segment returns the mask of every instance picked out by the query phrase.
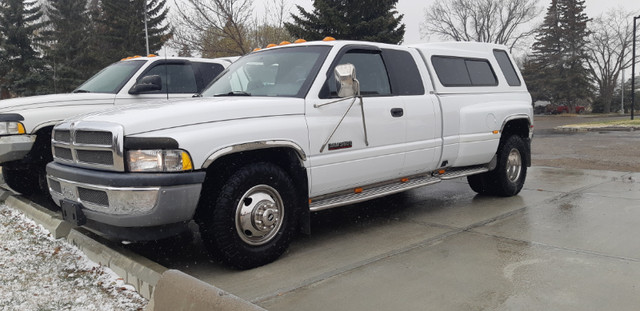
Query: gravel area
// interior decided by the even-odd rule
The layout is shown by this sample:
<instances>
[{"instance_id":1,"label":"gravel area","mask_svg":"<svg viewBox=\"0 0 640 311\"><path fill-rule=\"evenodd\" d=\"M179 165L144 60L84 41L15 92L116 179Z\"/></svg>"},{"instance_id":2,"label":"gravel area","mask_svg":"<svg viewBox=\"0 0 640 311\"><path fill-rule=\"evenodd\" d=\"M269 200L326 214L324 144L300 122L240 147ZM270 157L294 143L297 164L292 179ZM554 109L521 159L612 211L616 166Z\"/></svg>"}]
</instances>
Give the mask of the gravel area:
<instances>
[{"instance_id":1,"label":"gravel area","mask_svg":"<svg viewBox=\"0 0 640 311\"><path fill-rule=\"evenodd\" d=\"M581 169L606 170L630 172L640 172L640 130L620 130L606 129L582 132L557 131L555 128L570 124L577 124L624 119L628 120L630 116L561 116L540 116L536 115L534 119L535 125L532 146L532 165L537 166L544 166Z\"/></svg>"},{"instance_id":2,"label":"gravel area","mask_svg":"<svg viewBox=\"0 0 640 311\"><path fill-rule=\"evenodd\" d=\"M40 311L77 310L89 311L126 310L143 310L148 302L139 295L132 286L128 285L109 269L91 261L79 250L62 239L53 239L48 231L28 218L20 212L8 207L4 204L0 204L0 310Z\"/></svg>"}]
</instances>

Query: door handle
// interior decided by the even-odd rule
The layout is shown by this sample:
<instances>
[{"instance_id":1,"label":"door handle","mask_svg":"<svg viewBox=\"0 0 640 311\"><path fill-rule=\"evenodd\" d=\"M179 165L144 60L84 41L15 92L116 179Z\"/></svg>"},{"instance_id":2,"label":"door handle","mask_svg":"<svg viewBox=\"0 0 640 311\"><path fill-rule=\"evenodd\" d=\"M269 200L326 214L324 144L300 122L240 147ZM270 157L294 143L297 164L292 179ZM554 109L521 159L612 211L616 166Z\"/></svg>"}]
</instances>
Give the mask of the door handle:
<instances>
[{"instance_id":1,"label":"door handle","mask_svg":"<svg viewBox=\"0 0 640 311\"><path fill-rule=\"evenodd\" d=\"M391 111L391 115L394 117L402 117L404 113L402 108L392 108Z\"/></svg>"}]
</instances>

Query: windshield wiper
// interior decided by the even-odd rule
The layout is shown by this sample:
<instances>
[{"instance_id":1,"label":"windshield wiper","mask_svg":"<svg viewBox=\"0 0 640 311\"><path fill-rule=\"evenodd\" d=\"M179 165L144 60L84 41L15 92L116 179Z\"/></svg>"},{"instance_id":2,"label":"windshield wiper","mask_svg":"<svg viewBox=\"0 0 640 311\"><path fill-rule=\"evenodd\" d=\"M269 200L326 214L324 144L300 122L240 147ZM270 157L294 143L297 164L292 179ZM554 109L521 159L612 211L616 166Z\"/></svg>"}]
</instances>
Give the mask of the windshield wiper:
<instances>
[{"instance_id":1,"label":"windshield wiper","mask_svg":"<svg viewBox=\"0 0 640 311\"><path fill-rule=\"evenodd\" d=\"M90 91L81 89L77 90L74 90L73 93L90 93Z\"/></svg>"},{"instance_id":2,"label":"windshield wiper","mask_svg":"<svg viewBox=\"0 0 640 311\"><path fill-rule=\"evenodd\" d=\"M241 91L230 91L232 92L216 94L215 93L214 97L223 96L251 96L251 94L247 92Z\"/></svg>"}]
</instances>

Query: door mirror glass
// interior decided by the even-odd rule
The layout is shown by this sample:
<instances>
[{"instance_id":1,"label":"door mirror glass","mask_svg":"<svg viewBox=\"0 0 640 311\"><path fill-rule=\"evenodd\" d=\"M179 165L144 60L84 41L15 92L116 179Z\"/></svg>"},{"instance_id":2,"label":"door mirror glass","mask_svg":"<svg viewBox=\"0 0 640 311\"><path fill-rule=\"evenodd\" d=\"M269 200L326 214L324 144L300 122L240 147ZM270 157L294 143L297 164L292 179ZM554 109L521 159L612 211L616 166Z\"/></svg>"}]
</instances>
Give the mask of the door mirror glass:
<instances>
[{"instance_id":1,"label":"door mirror glass","mask_svg":"<svg viewBox=\"0 0 640 311\"><path fill-rule=\"evenodd\" d=\"M142 78L129 90L129 94L137 94L155 91L158 91L162 89L162 78L158 75L149 75Z\"/></svg>"}]
</instances>

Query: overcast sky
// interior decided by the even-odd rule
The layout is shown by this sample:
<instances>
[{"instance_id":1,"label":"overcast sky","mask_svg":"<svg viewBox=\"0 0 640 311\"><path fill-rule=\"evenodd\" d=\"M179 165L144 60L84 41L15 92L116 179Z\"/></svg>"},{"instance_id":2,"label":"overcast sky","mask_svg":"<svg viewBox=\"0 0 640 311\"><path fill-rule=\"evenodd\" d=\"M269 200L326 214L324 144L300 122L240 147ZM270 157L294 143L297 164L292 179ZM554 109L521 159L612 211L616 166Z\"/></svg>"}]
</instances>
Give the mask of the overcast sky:
<instances>
[{"instance_id":1,"label":"overcast sky","mask_svg":"<svg viewBox=\"0 0 640 311\"><path fill-rule=\"evenodd\" d=\"M404 43L408 44L412 43L425 42L426 39L420 39L419 26L424 18L424 10L433 4L436 0L399 0L397 7L400 14L404 14L403 22L406 24L406 30ZM608 10L617 7L621 7L629 11L636 11L640 12L640 0L585 0L586 12L589 17L595 17ZM292 4L298 4L309 10L313 8L311 0L287 0ZM272 0L256 0L254 3L256 7L256 12L264 9L264 3L270 3ZM539 4L545 7L540 17L541 21L551 0L540 0ZM292 12L297 12L295 6L292 6Z\"/></svg>"}]
</instances>

